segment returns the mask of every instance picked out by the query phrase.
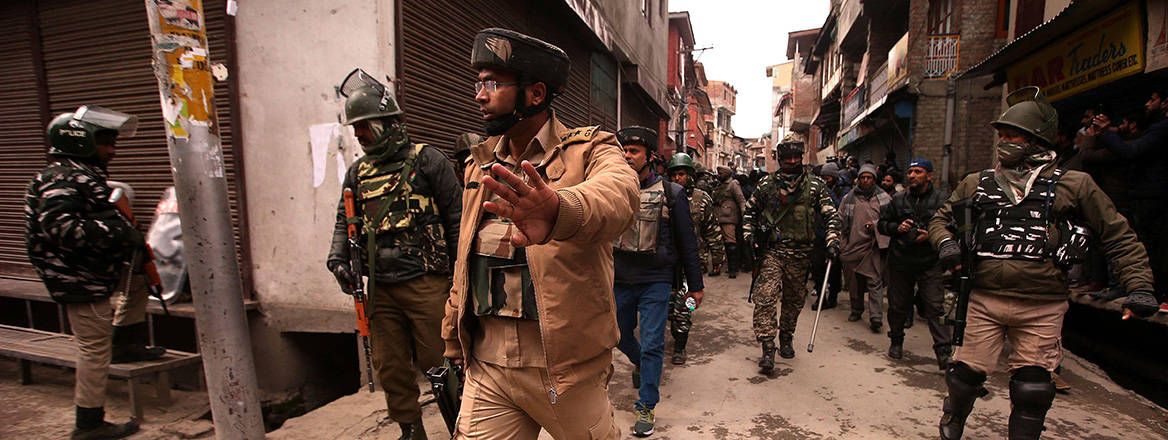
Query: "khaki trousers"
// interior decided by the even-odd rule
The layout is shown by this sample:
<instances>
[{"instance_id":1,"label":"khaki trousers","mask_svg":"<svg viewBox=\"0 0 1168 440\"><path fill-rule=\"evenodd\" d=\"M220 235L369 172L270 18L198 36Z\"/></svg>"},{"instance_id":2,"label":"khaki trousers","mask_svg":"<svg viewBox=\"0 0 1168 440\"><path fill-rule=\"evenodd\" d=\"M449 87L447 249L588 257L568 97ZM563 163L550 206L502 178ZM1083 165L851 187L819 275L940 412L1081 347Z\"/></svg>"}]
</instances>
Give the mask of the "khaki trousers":
<instances>
[{"instance_id":1,"label":"khaki trousers","mask_svg":"<svg viewBox=\"0 0 1168 440\"><path fill-rule=\"evenodd\" d=\"M995 370L1006 342L1009 341L1008 368L1012 371L1024 366L1038 366L1053 372L1061 361L1061 334L1064 318L1070 304L1065 300L1035 300L998 295L975 290L970 295L963 346L955 347L953 360L964 362L975 370L989 374Z\"/></svg>"},{"instance_id":2,"label":"khaki trousers","mask_svg":"<svg viewBox=\"0 0 1168 440\"><path fill-rule=\"evenodd\" d=\"M612 373L612 366L594 377L585 380L563 393L556 395L554 404L548 390L552 388L546 368L507 368L472 359L468 369L456 431L455 439L529 439L536 440L542 427L556 440L575 439L619 439L620 431L614 423L614 410L608 398L608 383Z\"/></svg>"},{"instance_id":3,"label":"khaki trousers","mask_svg":"<svg viewBox=\"0 0 1168 440\"><path fill-rule=\"evenodd\" d=\"M446 276L427 274L401 283L389 284L374 284L375 289L370 296L370 326L373 368L384 391L390 419L400 423L412 423L421 419L421 413L418 398L420 394L417 383L417 373L442 364L444 347L440 334L445 305L452 285Z\"/></svg>"},{"instance_id":4,"label":"khaki trousers","mask_svg":"<svg viewBox=\"0 0 1168 440\"><path fill-rule=\"evenodd\" d=\"M76 406L88 408L103 407L108 379L108 369L112 354L112 339L113 327L136 324L144 321L148 297L143 278L136 276L133 285L142 288L133 288L128 296L122 292L115 292L112 296L89 303L75 303L65 305L70 325L79 350L75 378L76 383L74 400Z\"/></svg>"}]
</instances>

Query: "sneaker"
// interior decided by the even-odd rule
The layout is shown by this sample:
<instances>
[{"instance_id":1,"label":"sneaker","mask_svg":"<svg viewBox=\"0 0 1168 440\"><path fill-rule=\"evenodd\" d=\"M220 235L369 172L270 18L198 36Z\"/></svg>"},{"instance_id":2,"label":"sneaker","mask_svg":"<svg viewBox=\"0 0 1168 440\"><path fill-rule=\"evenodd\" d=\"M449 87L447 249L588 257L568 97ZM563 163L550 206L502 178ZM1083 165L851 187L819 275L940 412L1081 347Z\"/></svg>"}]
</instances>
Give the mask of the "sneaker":
<instances>
[{"instance_id":1,"label":"sneaker","mask_svg":"<svg viewBox=\"0 0 1168 440\"><path fill-rule=\"evenodd\" d=\"M632 373L632 384L634 389L638 389L641 385L641 379L640 366L636 366Z\"/></svg>"},{"instance_id":2,"label":"sneaker","mask_svg":"<svg viewBox=\"0 0 1168 440\"><path fill-rule=\"evenodd\" d=\"M635 411L637 415L637 420L633 427L633 435L640 437L646 437L652 435L654 431L654 427L655 419L654 410L650 409L639 409Z\"/></svg>"}]
</instances>

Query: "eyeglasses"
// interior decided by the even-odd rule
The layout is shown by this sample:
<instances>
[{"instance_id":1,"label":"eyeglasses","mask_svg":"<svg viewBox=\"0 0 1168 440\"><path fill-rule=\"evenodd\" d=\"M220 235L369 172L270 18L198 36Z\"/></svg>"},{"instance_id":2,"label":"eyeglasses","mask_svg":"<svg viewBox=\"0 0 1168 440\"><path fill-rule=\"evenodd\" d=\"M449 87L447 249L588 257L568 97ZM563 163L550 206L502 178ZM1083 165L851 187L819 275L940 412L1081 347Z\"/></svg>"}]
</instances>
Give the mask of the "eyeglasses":
<instances>
[{"instance_id":1,"label":"eyeglasses","mask_svg":"<svg viewBox=\"0 0 1168 440\"><path fill-rule=\"evenodd\" d=\"M474 86L475 94L477 95L485 89L488 93L496 91L499 86L518 85L520 82L500 82L493 80L489 80L485 81L480 81L476 82Z\"/></svg>"}]
</instances>

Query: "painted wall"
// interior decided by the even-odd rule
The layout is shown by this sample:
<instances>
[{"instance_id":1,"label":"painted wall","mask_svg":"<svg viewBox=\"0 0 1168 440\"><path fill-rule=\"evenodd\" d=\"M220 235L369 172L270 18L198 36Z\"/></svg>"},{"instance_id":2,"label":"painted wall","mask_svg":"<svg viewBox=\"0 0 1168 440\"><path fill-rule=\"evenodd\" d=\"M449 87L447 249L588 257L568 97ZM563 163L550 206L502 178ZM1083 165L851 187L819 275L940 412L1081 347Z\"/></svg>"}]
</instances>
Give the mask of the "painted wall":
<instances>
[{"instance_id":1,"label":"painted wall","mask_svg":"<svg viewBox=\"0 0 1168 440\"><path fill-rule=\"evenodd\" d=\"M668 52L666 48L668 35L668 1L649 1L649 10L642 12L641 3L622 0L564 0L568 5L584 20L609 51L613 53L621 63L635 65L639 77L635 83L644 90L664 109L669 109L666 94Z\"/></svg>"},{"instance_id":2,"label":"painted wall","mask_svg":"<svg viewBox=\"0 0 1168 440\"><path fill-rule=\"evenodd\" d=\"M245 160L249 226L255 292L267 324L281 331L353 332L352 300L340 291L324 263L330 242L340 190L336 160L338 144L334 139L323 164L323 184L314 188L314 162L309 137L310 125L338 122L343 100L334 92L349 71L358 66L379 77L394 72L394 1L386 0L367 2L321 2L306 0L291 0L279 2L245 2L236 17L241 130L244 136L241 151ZM342 158L347 166L361 150L353 137L344 129Z\"/></svg>"}]
</instances>

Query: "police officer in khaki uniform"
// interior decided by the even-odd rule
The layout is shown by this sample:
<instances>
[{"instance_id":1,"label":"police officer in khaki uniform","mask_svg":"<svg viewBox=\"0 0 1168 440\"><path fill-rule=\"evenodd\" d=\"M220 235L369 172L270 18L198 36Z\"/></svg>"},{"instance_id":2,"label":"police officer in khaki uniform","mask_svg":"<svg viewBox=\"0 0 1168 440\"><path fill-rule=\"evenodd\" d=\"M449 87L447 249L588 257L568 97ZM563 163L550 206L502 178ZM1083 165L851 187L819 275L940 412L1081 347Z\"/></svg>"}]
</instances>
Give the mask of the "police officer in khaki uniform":
<instances>
[{"instance_id":1,"label":"police officer in khaki uniform","mask_svg":"<svg viewBox=\"0 0 1168 440\"><path fill-rule=\"evenodd\" d=\"M1057 155L1051 148L1058 121L1057 113L1037 87L1024 87L1006 97L1010 106L992 125L998 131L997 167L967 176L929 222L929 239L938 250L941 268L950 270L959 266L962 250L948 227L963 216L953 206L972 205L975 234L973 252L972 285L964 334L964 345L957 347L946 375L948 390L940 423L941 439L961 439L965 422L977 398L987 393L982 385L997 364L1002 350L1009 346L1010 396L1009 438L1013 440L1036 439L1041 435L1046 415L1056 394L1050 376L1061 361L1061 330L1069 299L1065 274L1078 243L1086 242L1086 237L1075 238L1067 222L1077 222L1093 231L1124 289L1130 293L1124 304L1124 320L1134 315L1147 317L1157 312L1147 254L1123 216L1118 215L1113 204L1086 173L1056 168Z\"/></svg>"},{"instance_id":2,"label":"police officer in khaki uniform","mask_svg":"<svg viewBox=\"0 0 1168 440\"><path fill-rule=\"evenodd\" d=\"M351 126L365 154L350 166L343 182L344 188L352 189L356 198L363 248L364 273L369 277L370 325L373 367L385 394L390 419L400 423L403 440L426 438L418 402L417 373L442 364L442 344L439 334L444 305L450 288L451 258L458 240L461 211L460 184L446 156L435 147L411 142L400 110L390 90L360 69L356 69L342 82L341 92L346 96L344 124ZM349 265L350 251L346 232L347 220L342 199L339 205L327 266L347 294L358 282Z\"/></svg>"},{"instance_id":3,"label":"police officer in khaki uniform","mask_svg":"<svg viewBox=\"0 0 1168 440\"><path fill-rule=\"evenodd\" d=\"M451 293L442 327L446 358L466 366L466 379L455 438L494 439L536 439L542 427L556 439L618 439L607 385L612 373L612 349L619 339L613 294L613 240L630 225L639 206L637 176L625 162L614 136L595 127L568 129L548 107L567 83L570 61L561 48L511 30L492 28L478 32L472 46L471 64L478 72L475 94L489 139L471 148L471 164L465 168L462 227Z\"/></svg>"}]
</instances>

